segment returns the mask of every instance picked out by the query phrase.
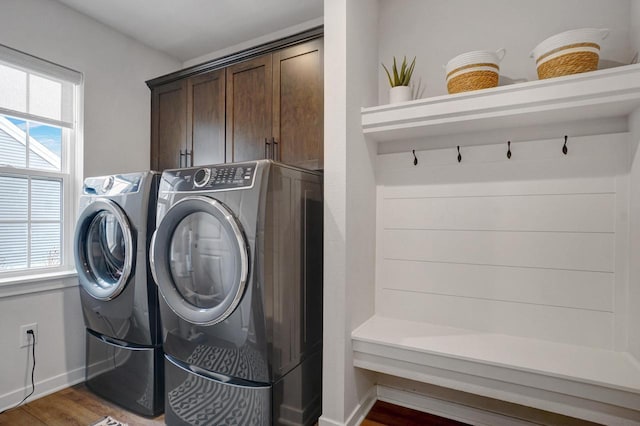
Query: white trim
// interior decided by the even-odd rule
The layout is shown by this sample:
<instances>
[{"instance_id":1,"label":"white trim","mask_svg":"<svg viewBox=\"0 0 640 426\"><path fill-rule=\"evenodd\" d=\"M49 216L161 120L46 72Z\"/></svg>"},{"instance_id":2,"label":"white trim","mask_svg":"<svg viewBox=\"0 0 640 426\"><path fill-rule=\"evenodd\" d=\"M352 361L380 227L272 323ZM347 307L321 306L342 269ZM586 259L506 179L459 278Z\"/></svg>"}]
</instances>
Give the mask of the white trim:
<instances>
[{"instance_id":1,"label":"white trim","mask_svg":"<svg viewBox=\"0 0 640 426\"><path fill-rule=\"evenodd\" d=\"M630 220L629 215L631 211L630 204L630 174L617 175L615 182L616 187L615 234L615 254L614 277L615 283L614 287L613 328L613 349L619 351L626 351L629 347L629 333L633 332L634 328L629 321L629 308L628 304L630 279L629 275L630 249ZM630 163L631 143L624 154L623 161ZM626 163L626 170L630 170L631 165Z\"/></svg>"},{"instance_id":2,"label":"white trim","mask_svg":"<svg viewBox=\"0 0 640 426\"><path fill-rule=\"evenodd\" d=\"M3 298L41 292L61 289L78 286L77 276L75 270L63 270L61 271L17 276L11 277L7 277L0 279L0 299Z\"/></svg>"},{"instance_id":3,"label":"white trim","mask_svg":"<svg viewBox=\"0 0 640 426\"><path fill-rule=\"evenodd\" d=\"M68 173L64 173L57 171L41 169L36 169L22 168L0 165L0 174L15 176L28 177L46 178L53 179L58 179L63 180L69 177Z\"/></svg>"},{"instance_id":4,"label":"white trim","mask_svg":"<svg viewBox=\"0 0 640 426\"><path fill-rule=\"evenodd\" d=\"M63 84L61 102L70 105L68 109L62 108L62 117L71 119L69 121L53 120L32 115L27 112L11 111L0 107L0 113L19 117L26 120L61 126L62 136L61 158L51 158L61 170L55 171L32 168L20 168L8 166L0 166L0 173L32 177L45 177L61 179L62 183L61 217L60 266L48 269L44 274L40 274L37 269L30 269L0 273L0 297L66 287L72 284L35 284L33 277L36 276L35 281L47 280L51 277L55 277L62 271L74 269L72 237L77 213L79 196L83 178L83 140L84 76L78 72L20 52L0 44L0 63L23 68L26 72L60 80ZM46 148L29 136L27 131L25 144L43 157ZM26 288L22 293L13 287L22 281ZM18 142L22 140L16 132L16 128L10 133ZM3 281L11 284L3 287ZM69 112L74 115L67 117ZM38 276L45 277L38 280Z\"/></svg>"},{"instance_id":5,"label":"white trim","mask_svg":"<svg viewBox=\"0 0 640 426\"><path fill-rule=\"evenodd\" d=\"M351 414L347 419L345 426L355 426L360 425L377 400L377 387L373 386L369 391L361 400L357 406L354 409Z\"/></svg>"},{"instance_id":6,"label":"white trim","mask_svg":"<svg viewBox=\"0 0 640 426\"><path fill-rule=\"evenodd\" d=\"M368 139L392 144L400 141L419 138L423 140L436 135L455 135L529 126L541 126L550 124L575 121L578 116L582 121L612 117L625 117L636 108L640 107L640 64L636 64L550 79L514 84L487 89L415 100L391 105L386 105L361 109L362 128ZM448 137L449 145L454 147L459 144L456 138Z\"/></svg>"},{"instance_id":7,"label":"white trim","mask_svg":"<svg viewBox=\"0 0 640 426\"><path fill-rule=\"evenodd\" d=\"M64 155L63 164L69 175L64 187L63 200L65 208L63 212L62 254L61 263L71 269L75 268L75 263L73 253L73 238L76 221L77 221L80 195L82 194L84 166L84 78L83 75L78 85L75 85L73 94L75 107L74 116L75 127L69 139L67 151Z\"/></svg>"},{"instance_id":8,"label":"white trim","mask_svg":"<svg viewBox=\"0 0 640 426\"><path fill-rule=\"evenodd\" d=\"M25 402L27 403L64 389L82 382L85 380L85 367L81 367L40 381L35 383L36 392ZM23 399L31 390L31 384L27 386L0 396L0 411L12 407Z\"/></svg>"},{"instance_id":9,"label":"white trim","mask_svg":"<svg viewBox=\"0 0 640 426\"><path fill-rule=\"evenodd\" d=\"M344 423L341 423L327 418L323 416L321 416L318 420L318 426L344 426Z\"/></svg>"},{"instance_id":10,"label":"white trim","mask_svg":"<svg viewBox=\"0 0 640 426\"><path fill-rule=\"evenodd\" d=\"M319 418L318 423L319 426L355 426L360 425L377 400L377 387L373 385L352 411L344 423L325 417L324 415Z\"/></svg>"}]
</instances>

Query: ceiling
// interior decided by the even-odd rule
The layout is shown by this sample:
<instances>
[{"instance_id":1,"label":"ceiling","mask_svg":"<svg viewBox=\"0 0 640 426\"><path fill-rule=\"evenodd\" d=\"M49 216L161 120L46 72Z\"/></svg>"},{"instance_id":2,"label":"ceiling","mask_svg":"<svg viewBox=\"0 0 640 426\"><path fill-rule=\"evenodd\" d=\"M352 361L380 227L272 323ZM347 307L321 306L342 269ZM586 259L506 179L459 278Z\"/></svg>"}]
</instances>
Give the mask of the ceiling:
<instances>
[{"instance_id":1,"label":"ceiling","mask_svg":"<svg viewBox=\"0 0 640 426\"><path fill-rule=\"evenodd\" d=\"M322 17L323 13L323 0L133 0L57 0L62 3L104 24L149 46L165 53L182 62L293 26Z\"/></svg>"}]
</instances>

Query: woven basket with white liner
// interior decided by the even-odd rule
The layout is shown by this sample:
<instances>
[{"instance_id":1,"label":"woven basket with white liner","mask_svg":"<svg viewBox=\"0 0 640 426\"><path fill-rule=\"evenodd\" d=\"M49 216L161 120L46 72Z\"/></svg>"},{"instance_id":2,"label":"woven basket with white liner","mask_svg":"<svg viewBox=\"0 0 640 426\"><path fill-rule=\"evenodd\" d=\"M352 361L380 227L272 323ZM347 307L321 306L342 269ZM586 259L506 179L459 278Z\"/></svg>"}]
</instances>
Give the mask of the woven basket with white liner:
<instances>
[{"instance_id":1,"label":"woven basket with white liner","mask_svg":"<svg viewBox=\"0 0 640 426\"><path fill-rule=\"evenodd\" d=\"M592 71L598 69L600 42L609 35L609 29L583 28L568 31L549 37L536 46L529 55L536 60L537 71L539 79L543 79Z\"/></svg>"},{"instance_id":2,"label":"woven basket with white liner","mask_svg":"<svg viewBox=\"0 0 640 426\"><path fill-rule=\"evenodd\" d=\"M499 76L499 64L506 54L506 49L500 49L496 51L473 51L464 53L455 57L449 61L445 67L448 92L451 94L494 87L498 86Z\"/></svg>"}]
</instances>

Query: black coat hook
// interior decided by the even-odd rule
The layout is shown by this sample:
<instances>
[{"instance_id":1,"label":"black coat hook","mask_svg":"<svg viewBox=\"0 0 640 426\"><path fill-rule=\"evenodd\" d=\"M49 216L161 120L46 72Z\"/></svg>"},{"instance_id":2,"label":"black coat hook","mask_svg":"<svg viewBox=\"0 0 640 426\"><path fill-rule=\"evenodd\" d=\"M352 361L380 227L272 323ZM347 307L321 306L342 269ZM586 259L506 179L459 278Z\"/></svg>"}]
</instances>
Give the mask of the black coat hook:
<instances>
[{"instance_id":1,"label":"black coat hook","mask_svg":"<svg viewBox=\"0 0 640 426\"><path fill-rule=\"evenodd\" d=\"M567 155L568 150L567 145L567 141L568 137L566 134L564 137L564 144L562 150L563 154L566 155Z\"/></svg>"},{"instance_id":2,"label":"black coat hook","mask_svg":"<svg viewBox=\"0 0 640 426\"><path fill-rule=\"evenodd\" d=\"M510 147L511 142L509 141L508 140L508 145L507 158L510 159L512 155Z\"/></svg>"},{"instance_id":3,"label":"black coat hook","mask_svg":"<svg viewBox=\"0 0 640 426\"><path fill-rule=\"evenodd\" d=\"M415 153L415 150L412 150L412 151L414 158L413 162L414 166L417 166L418 162L418 160Z\"/></svg>"},{"instance_id":4,"label":"black coat hook","mask_svg":"<svg viewBox=\"0 0 640 426\"><path fill-rule=\"evenodd\" d=\"M462 158L460 151L460 146L457 146L457 148L458 154L457 159L459 163L461 162Z\"/></svg>"}]
</instances>

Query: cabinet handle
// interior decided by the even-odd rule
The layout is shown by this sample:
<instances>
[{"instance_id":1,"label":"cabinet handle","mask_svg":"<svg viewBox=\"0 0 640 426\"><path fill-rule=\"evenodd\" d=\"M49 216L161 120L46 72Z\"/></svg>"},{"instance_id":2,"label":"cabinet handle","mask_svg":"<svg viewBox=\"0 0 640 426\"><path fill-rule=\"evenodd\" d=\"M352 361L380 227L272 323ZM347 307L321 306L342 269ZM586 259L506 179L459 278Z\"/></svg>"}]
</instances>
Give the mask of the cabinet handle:
<instances>
[{"instance_id":1,"label":"cabinet handle","mask_svg":"<svg viewBox=\"0 0 640 426\"><path fill-rule=\"evenodd\" d=\"M270 152L270 145L272 145L268 142L268 138L265 138L265 151L264 158L266 159L270 159L269 150Z\"/></svg>"},{"instance_id":2,"label":"cabinet handle","mask_svg":"<svg viewBox=\"0 0 640 426\"><path fill-rule=\"evenodd\" d=\"M280 161L280 148L279 144L275 138L276 137L272 137L273 151L273 160L276 161Z\"/></svg>"},{"instance_id":3,"label":"cabinet handle","mask_svg":"<svg viewBox=\"0 0 640 426\"><path fill-rule=\"evenodd\" d=\"M186 149L184 154L180 148L179 155L179 168L182 168L182 159L185 155L186 157Z\"/></svg>"}]
</instances>

